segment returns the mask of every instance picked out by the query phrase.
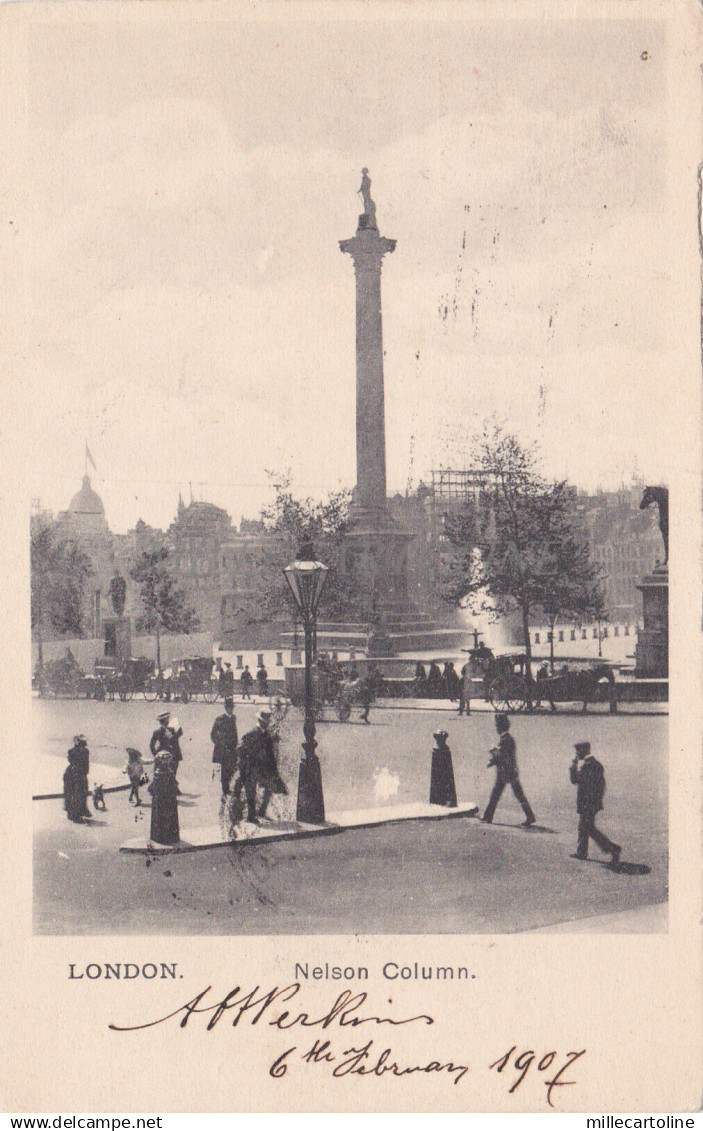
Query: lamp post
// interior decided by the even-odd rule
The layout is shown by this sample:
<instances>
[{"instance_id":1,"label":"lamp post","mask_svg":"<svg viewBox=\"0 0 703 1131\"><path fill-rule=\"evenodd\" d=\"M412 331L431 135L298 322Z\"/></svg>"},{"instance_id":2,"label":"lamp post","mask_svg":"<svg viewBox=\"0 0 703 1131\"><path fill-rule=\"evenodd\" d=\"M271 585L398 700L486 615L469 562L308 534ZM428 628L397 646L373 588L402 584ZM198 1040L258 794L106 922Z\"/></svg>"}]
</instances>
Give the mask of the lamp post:
<instances>
[{"instance_id":1,"label":"lamp post","mask_svg":"<svg viewBox=\"0 0 703 1131\"><path fill-rule=\"evenodd\" d=\"M303 620L305 648L305 708L303 753L300 761L296 819L302 823L321 824L325 823L324 802L319 759L315 753L316 747L312 679L312 666L316 628L316 614L321 594L329 572L328 567L315 559L312 544L306 543L299 551L295 561L284 568L283 572Z\"/></svg>"}]
</instances>

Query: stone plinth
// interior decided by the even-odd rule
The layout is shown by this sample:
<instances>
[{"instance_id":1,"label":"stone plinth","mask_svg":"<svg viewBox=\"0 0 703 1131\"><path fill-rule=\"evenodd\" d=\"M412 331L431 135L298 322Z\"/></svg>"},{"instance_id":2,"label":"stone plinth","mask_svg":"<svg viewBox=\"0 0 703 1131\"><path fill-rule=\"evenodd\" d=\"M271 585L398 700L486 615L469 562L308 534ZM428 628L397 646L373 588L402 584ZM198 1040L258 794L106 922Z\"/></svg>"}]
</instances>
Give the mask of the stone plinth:
<instances>
[{"instance_id":1,"label":"stone plinth","mask_svg":"<svg viewBox=\"0 0 703 1131\"><path fill-rule=\"evenodd\" d=\"M103 623L104 654L106 659L117 667L122 668L126 660L131 657L131 624L129 618L125 617L104 618Z\"/></svg>"},{"instance_id":2,"label":"stone plinth","mask_svg":"<svg viewBox=\"0 0 703 1131\"><path fill-rule=\"evenodd\" d=\"M638 633L635 674L642 678L663 678L668 676L668 570L666 565L658 565L650 575L645 576L637 587L642 593L644 626Z\"/></svg>"}]
</instances>

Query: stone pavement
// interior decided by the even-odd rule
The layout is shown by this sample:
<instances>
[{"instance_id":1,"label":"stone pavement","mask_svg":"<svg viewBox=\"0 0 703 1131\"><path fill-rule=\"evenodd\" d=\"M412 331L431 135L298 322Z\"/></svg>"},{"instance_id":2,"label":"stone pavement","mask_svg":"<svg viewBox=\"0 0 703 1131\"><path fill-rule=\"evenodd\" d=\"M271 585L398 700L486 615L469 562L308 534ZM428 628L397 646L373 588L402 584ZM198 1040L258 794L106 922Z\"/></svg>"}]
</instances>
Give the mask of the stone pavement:
<instances>
[{"instance_id":1,"label":"stone pavement","mask_svg":"<svg viewBox=\"0 0 703 1131\"><path fill-rule=\"evenodd\" d=\"M473 802L459 804L456 808L421 803L387 806L370 809L329 813L327 824L320 826L296 822L265 822L262 826L244 822L238 827L236 838L226 836L224 830L218 826L199 827L182 830L181 840L175 845L160 845L144 837L132 838L120 846L120 852L154 855L189 852L225 847L234 843L239 848L288 839L299 839L338 834L350 829L368 828L402 821L447 819L462 817L476 817L479 807Z\"/></svg>"},{"instance_id":2,"label":"stone pavement","mask_svg":"<svg viewBox=\"0 0 703 1131\"><path fill-rule=\"evenodd\" d=\"M49 755L36 755L34 761L33 787L32 800L58 799L63 797L63 775L68 761ZM102 784L106 793L114 792L130 788L126 778L119 768L91 761L89 777L89 785Z\"/></svg>"}]
</instances>

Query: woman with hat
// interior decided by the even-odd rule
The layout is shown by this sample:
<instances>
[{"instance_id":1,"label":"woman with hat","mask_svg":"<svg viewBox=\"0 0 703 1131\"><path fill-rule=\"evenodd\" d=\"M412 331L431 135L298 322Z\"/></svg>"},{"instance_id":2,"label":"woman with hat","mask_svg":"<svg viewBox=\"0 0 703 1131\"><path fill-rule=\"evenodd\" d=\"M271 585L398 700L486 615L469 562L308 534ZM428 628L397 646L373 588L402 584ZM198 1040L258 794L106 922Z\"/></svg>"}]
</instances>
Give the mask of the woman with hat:
<instances>
[{"instance_id":1,"label":"woman with hat","mask_svg":"<svg viewBox=\"0 0 703 1131\"><path fill-rule=\"evenodd\" d=\"M182 729L175 718L171 723L171 716L169 711L165 711L156 716L160 726L153 732L150 742L150 751L153 757L163 751L171 755L174 779L175 780L182 757L179 740L183 733Z\"/></svg>"},{"instance_id":2,"label":"woman with hat","mask_svg":"<svg viewBox=\"0 0 703 1131\"><path fill-rule=\"evenodd\" d=\"M177 844L180 840L178 810L178 790L171 756L167 751L162 751L155 756L153 781L148 785L148 791L152 796L150 840L158 844L167 845Z\"/></svg>"},{"instance_id":3,"label":"woman with hat","mask_svg":"<svg viewBox=\"0 0 703 1131\"><path fill-rule=\"evenodd\" d=\"M64 805L68 819L76 823L82 823L85 818L91 819L92 814L87 807L87 798L89 794L89 786L88 781L90 757L86 737L81 734L74 736L73 745L68 752L68 765L63 775L64 789Z\"/></svg>"},{"instance_id":4,"label":"woman with hat","mask_svg":"<svg viewBox=\"0 0 703 1131\"><path fill-rule=\"evenodd\" d=\"M451 751L447 744L448 734L444 729L434 733L435 745L432 751L430 795L430 804L440 805L453 808L457 807L457 800Z\"/></svg>"}]
</instances>

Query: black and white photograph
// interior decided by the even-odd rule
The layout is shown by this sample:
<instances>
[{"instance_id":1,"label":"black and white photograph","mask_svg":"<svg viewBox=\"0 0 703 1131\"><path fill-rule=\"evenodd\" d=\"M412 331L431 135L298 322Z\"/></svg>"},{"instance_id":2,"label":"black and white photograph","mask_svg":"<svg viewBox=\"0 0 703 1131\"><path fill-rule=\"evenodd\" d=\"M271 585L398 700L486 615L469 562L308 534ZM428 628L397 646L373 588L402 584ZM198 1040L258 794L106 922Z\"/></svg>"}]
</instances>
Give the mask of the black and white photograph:
<instances>
[{"instance_id":1,"label":"black and white photograph","mask_svg":"<svg viewBox=\"0 0 703 1131\"><path fill-rule=\"evenodd\" d=\"M69 1011L94 993L110 1004L97 1039L123 1057L136 1033L211 987L208 1004L234 988L297 985L296 994L362 994L366 1012L432 1015L443 999L482 1014L476 1063L449 1042L439 1061L393 1034L395 1069L357 1038L333 1037L326 1056L277 1049L253 1068L302 1090L290 1110L343 1110L351 1091L311 1097L315 1081L372 1074L356 1109L416 1110L585 1110L587 1105L654 1104L649 1072L666 1104L688 1103L701 1079L651 1067L657 1025L637 1050L639 995L658 962L674 994L691 941L679 836L689 835L691 883L700 885L700 412L699 107L692 58L701 51L700 15L689 5L550 6L377 4L364 5L46 5L7 21L22 73L18 192L6 176L5 241L21 272L8 378L13 468L3 491L19 532L12 623L20 626L19 648L3 645L23 731L12 780L24 799L26 946L58 961ZM550 964L566 1002L553 1055L546 1004L530 1029L520 999L540 1001ZM599 1053L596 1016L621 991L628 1052L617 1060L613 1016ZM545 1061L585 1047L565 1089ZM504 993L511 1007L490 1050L491 1010ZM546 1064L525 1074L520 1041ZM692 1009L701 996L698 966L689 977Z\"/></svg>"}]
</instances>

